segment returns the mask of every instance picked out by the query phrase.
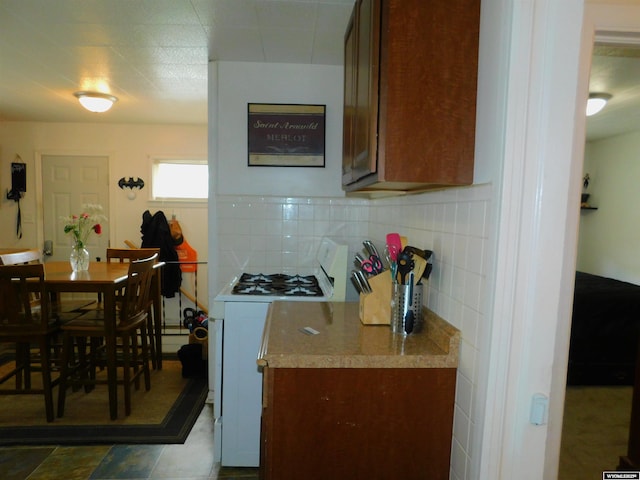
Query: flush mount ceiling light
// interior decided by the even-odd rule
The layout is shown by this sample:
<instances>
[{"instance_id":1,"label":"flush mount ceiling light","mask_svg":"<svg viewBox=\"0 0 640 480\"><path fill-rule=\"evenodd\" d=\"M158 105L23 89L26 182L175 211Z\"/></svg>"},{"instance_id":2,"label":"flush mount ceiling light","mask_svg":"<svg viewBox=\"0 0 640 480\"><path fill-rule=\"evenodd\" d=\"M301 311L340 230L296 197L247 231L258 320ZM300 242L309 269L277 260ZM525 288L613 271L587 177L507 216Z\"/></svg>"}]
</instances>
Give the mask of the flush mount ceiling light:
<instances>
[{"instance_id":1,"label":"flush mount ceiling light","mask_svg":"<svg viewBox=\"0 0 640 480\"><path fill-rule=\"evenodd\" d=\"M596 114L604 108L608 101L612 96L606 93L590 93L587 104L586 113L587 116L591 116Z\"/></svg>"},{"instance_id":2,"label":"flush mount ceiling light","mask_svg":"<svg viewBox=\"0 0 640 480\"><path fill-rule=\"evenodd\" d=\"M83 107L92 112L100 113L108 111L118 99L114 96L108 94L97 92L80 91L74 93Z\"/></svg>"}]
</instances>

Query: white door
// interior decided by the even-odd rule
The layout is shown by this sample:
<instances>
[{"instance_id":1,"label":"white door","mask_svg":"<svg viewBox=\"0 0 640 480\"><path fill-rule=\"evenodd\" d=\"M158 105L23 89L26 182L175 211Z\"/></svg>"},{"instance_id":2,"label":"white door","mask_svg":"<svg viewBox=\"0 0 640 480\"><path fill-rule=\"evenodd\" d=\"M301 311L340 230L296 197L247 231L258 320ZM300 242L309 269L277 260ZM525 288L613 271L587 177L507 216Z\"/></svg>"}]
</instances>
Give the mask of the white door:
<instances>
[{"instance_id":1,"label":"white door","mask_svg":"<svg viewBox=\"0 0 640 480\"><path fill-rule=\"evenodd\" d=\"M50 242L51 255L45 254L45 260L68 260L71 248L71 239L64 231L64 218L74 214L78 215L82 213L82 204L98 204L103 207L105 216L109 219L108 157L104 156L43 155L41 159L42 165L42 190L44 222L43 227L45 246ZM91 260L95 261L97 256L104 260L109 241L109 222L103 222L101 235L91 234L87 244Z\"/></svg>"}]
</instances>

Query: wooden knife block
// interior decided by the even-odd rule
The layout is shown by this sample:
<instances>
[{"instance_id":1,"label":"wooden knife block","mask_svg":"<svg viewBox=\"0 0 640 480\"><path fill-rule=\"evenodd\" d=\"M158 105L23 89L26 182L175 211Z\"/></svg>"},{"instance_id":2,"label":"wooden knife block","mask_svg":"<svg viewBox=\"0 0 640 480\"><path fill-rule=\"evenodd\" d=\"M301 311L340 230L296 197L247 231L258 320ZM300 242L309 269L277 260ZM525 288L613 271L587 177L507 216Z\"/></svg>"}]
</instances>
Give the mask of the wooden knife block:
<instances>
[{"instance_id":1,"label":"wooden knife block","mask_svg":"<svg viewBox=\"0 0 640 480\"><path fill-rule=\"evenodd\" d=\"M390 271L389 269L377 275L367 279L372 290L370 294L360 294L359 301L359 316L362 324L369 325L389 325L391 317L391 303L392 289Z\"/></svg>"}]
</instances>

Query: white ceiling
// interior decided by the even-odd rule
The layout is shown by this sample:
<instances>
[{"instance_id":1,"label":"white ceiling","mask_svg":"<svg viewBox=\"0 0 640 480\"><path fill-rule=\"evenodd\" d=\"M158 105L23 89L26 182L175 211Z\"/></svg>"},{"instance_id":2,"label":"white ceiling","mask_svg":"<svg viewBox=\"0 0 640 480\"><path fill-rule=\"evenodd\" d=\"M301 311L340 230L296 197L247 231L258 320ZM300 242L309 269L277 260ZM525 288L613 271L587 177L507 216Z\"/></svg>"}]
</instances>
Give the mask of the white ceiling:
<instances>
[{"instance_id":1,"label":"white ceiling","mask_svg":"<svg viewBox=\"0 0 640 480\"><path fill-rule=\"evenodd\" d=\"M207 65L210 60L341 65L343 61L343 38L354 0L5 0L0 0L0 120L29 121L205 124L207 120ZM82 109L72 93L81 90L100 90L115 95L120 99L107 114L90 113Z\"/></svg>"},{"instance_id":2,"label":"white ceiling","mask_svg":"<svg viewBox=\"0 0 640 480\"><path fill-rule=\"evenodd\" d=\"M207 120L207 65L209 60L341 65L343 61L343 38L354 0L0 0L0 120L64 122L149 123L205 124ZM636 38L628 40L636 47L625 48L595 47L589 90L609 92L613 97L604 111L587 120L587 136L591 140L640 128L640 49ZM119 100L110 112L103 114L90 113L81 108L72 93L81 90L100 90L116 95Z\"/></svg>"},{"instance_id":3,"label":"white ceiling","mask_svg":"<svg viewBox=\"0 0 640 480\"><path fill-rule=\"evenodd\" d=\"M614 43L597 44L594 48L589 85L589 91L608 93L612 96L605 108L600 113L587 118L587 140L596 140L619 134L640 130L640 47L637 43L637 39L630 37L626 40L631 44L624 46L620 46Z\"/></svg>"}]
</instances>

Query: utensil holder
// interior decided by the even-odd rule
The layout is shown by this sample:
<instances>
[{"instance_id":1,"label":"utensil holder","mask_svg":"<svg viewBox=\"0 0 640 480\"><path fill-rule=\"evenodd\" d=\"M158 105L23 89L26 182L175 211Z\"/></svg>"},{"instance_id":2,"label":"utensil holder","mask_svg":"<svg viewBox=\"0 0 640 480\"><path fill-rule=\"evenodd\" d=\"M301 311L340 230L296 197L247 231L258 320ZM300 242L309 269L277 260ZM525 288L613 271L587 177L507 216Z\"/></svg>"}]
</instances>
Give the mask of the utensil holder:
<instances>
[{"instance_id":1,"label":"utensil holder","mask_svg":"<svg viewBox=\"0 0 640 480\"><path fill-rule=\"evenodd\" d=\"M360 299L359 314L361 322L365 325L389 325L391 314L390 308L391 304L391 278L390 271L387 270L375 276L367 279L372 290L370 294L360 294Z\"/></svg>"},{"instance_id":2,"label":"utensil holder","mask_svg":"<svg viewBox=\"0 0 640 480\"><path fill-rule=\"evenodd\" d=\"M392 332L398 334L406 335L415 334L421 332L423 327L422 306L422 285L406 285L394 283L392 287L391 312L391 319L390 323Z\"/></svg>"}]
</instances>

